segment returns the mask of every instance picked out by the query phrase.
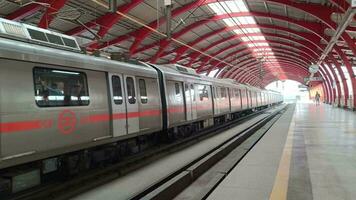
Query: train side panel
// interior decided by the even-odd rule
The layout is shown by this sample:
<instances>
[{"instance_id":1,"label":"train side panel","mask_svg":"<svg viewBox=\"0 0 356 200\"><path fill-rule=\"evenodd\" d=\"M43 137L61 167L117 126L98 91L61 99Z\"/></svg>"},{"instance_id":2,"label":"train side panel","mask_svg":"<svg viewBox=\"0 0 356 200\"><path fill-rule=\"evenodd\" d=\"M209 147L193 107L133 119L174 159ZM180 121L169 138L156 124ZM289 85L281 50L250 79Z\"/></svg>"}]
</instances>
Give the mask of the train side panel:
<instances>
[{"instance_id":1,"label":"train side panel","mask_svg":"<svg viewBox=\"0 0 356 200\"><path fill-rule=\"evenodd\" d=\"M1 158L9 158L32 154L39 152L46 152L59 148L91 142L97 138L101 138L110 136L109 109L107 95L107 85L105 73L92 71L38 64L16 61L5 60L1 59L2 66L0 69L0 82L2 90L0 98L1 106ZM52 83L51 90L40 91L49 84L50 78L46 79L46 75L38 75L38 77L34 77L34 67L42 67L58 75L50 75L57 81ZM68 75L74 75L78 73L85 74L86 84L79 80L68 83L69 79L64 79ZM80 97L73 95L79 88L83 88L84 83L89 91L88 97ZM53 93L60 93L59 89L54 90L55 87L60 88L68 88L63 90L71 91L71 96L69 95L63 98L61 94L50 94ZM74 106L59 106L65 101L75 101ZM78 101L83 102L87 101L88 105L78 105ZM49 101L52 105L46 105ZM35 97L38 100L36 105Z\"/></svg>"},{"instance_id":2,"label":"train side panel","mask_svg":"<svg viewBox=\"0 0 356 200\"><path fill-rule=\"evenodd\" d=\"M136 77L137 84L138 88L138 98L137 98L139 105L139 130L141 134L147 132L152 132L157 131L162 129L162 123L161 102L161 98L159 90L158 80L153 78L141 77Z\"/></svg>"},{"instance_id":3,"label":"train side panel","mask_svg":"<svg viewBox=\"0 0 356 200\"><path fill-rule=\"evenodd\" d=\"M230 90L231 106L231 112L236 112L241 110L241 98L239 88L231 88Z\"/></svg>"},{"instance_id":4,"label":"train side panel","mask_svg":"<svg viewBox=\"0 0 356 200\"><path fill-rule=\"evenodd\" d=\"M213 115L213 107L212 100L211 87L210 85L200 84L195 84L196 91L196 105L197 115L197 119L204 119L211 118Z\"/></svg>"},{"instance_id":5,"label":"train side panel","mask_svg":"<svg viewBox=\"0 0 356 200\"><path fill-rule=\"evenodd\" d=\"M173 127L178 124L184 123L186 121L185 108L184 97L183 90L183 86L182 82L174 81L167 81L166 84L167 106L168 112L168 117L169 127Z\"/></svg>"},{"instance_id":6,"label":"train side panel","mask_svg":"<svg viewBox=\"0 0 356 200\"><path fill-rule=\"evenodd\" d=\"M240 90L241 95L242 109L244 110L249 108L249 103L247 93L245 88L244 88Z\"/></svg>"}]
</instances>

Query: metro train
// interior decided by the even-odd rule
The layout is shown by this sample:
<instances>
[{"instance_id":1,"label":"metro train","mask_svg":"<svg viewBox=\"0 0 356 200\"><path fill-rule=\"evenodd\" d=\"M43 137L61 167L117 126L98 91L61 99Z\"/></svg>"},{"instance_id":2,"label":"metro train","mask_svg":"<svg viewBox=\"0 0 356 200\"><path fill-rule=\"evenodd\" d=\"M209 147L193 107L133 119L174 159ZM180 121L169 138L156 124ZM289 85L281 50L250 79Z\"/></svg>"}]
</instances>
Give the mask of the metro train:
<instances>
[{"instance_id":1,"label":"metro train","mask_svg":"<svg viewBox=\"0 0 356 200\"><path fill-rule=\"evenodd\" d=\"M35 27L6 20L0 20L0 166L0 192L10 192L1 188L9 185L12 193L24 190L39 184L47 174L60 173L76 174L81 170L109 161L114 162L124 154L137 152L154 141L170 139L190 134L238 118L243 114L283 102L282 97L279 93L263 90L228 80L205 77L196 73L193 69L174 64L166 65L157 65L135 61L123 62L82 54L75 38Z\"/></svg>"}]
</instances>

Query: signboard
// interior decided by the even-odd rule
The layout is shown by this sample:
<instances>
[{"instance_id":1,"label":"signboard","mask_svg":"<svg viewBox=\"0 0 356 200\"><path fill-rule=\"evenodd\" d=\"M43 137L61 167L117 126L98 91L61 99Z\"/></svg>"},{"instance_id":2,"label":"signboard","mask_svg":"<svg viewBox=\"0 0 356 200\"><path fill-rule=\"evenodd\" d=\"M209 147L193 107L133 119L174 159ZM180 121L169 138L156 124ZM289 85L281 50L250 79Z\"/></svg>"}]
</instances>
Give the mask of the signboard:
<instances>
[{"instance_id":1,"label":"signboard","mask_svg":"<svg viewBox=\"0 0 356 200\"><path fill-rule=\"evenodd\" d=\"M323 81L323 78L321 77L305 77L304 80L304 82L315 81Z\"/></svg>"}]
</instances>

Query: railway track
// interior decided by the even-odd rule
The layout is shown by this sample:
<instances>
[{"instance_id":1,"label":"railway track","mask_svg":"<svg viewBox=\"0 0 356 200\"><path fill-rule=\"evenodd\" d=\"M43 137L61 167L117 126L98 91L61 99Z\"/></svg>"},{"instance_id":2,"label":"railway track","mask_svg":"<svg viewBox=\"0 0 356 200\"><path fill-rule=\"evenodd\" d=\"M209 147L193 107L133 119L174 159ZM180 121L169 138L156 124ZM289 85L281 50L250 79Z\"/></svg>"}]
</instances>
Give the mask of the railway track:
<instances>
[{"instance_id":1,"label":"railway track","mask_svg":"<svg viewBox=\"0 0 356 200\"><path fill-rule=\"evenodd\" d=\"M8 199L14 200L57 199L68 199L89 190L114 180L152 162L170 154L176 152L238 125L263 113L269 112L270 109L265 109L219 126L206 130L187 138L185 138L169 144L164 144L154 148L149 149L141 153L126 158L119 163L106 167L88 171L70 179L65 181L56 182L45 185L17 195ZM207 153L186 166L178 170L158 183L154 184L149 188L136 194L132 199L167 199L166 193L174 194L176 195L184 189L206 170L215 163L220 160L238 144L242 144L242 139L246 140L252 133L276 116L282 109L269 114L269 117L264 118L250 127L235 135L236 138L229 138L235 141L231 145L228 140L222 144L213 151ZM182 176L185 178L174 181L177 175L187 174L187 170L192 170L195 165L194 174ZM182 181L184 182L184 187L174 187L175 192L165 187L171 183L175 186ZM222 149L221 154L215 151ZM214 152L217 154L212 156Z\"/></svg>"},{"instance_id":2,"label":"railway track","mask_svg":"<svg viewBox=\"0 0 356 200\"><path fill-rule=\"evenodd\" d=\"M150 187L131 198L133 200L139 199L146 200L190 199L206 199L208 196L216 187L232 170L239 162L253 147L282 115L282 109L273 113L269 116L259 121L251 126L247 129L237 134L233 137L227 140L204 155L185 166L160 182Z\"/></svg>"}]
</instances>

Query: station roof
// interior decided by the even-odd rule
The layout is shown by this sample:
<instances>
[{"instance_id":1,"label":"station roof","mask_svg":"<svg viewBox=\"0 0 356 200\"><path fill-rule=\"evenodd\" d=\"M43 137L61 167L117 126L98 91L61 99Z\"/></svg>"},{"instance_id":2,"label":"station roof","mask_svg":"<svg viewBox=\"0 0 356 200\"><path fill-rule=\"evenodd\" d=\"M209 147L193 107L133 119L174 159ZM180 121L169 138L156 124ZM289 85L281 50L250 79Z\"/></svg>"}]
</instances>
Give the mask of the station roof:
<instances>
[{"instance_id":1,"label":"station roof","mask_svg":"<svg viewBox=\"0 0 356 200\"><path fill-rule=\"evenodd\" d=\"M117 12L110 12L108 8L109 1L99 0L0 0L0 15L5 18L23 22L54 30L71 35L76 36L81 46L86 47L89 51L100 50L105 53L120 53L137 59L154 63L175 63L194 68L200 73L218 72L219 77L236 79L240 82L262 87L275 80L290 79L303 82L303 78L309 76L308 68L312 64L318 62L350 6L350 0L224 0L172 0L171 39L167 39L167 21L164 3L160 0L117 0ZM346 30L337 41L333 49L326 57L324 62L350 66L354 65L356 52L355 40L356 32L356 22L352 19Z\"/></svg>"}]
</instances>

